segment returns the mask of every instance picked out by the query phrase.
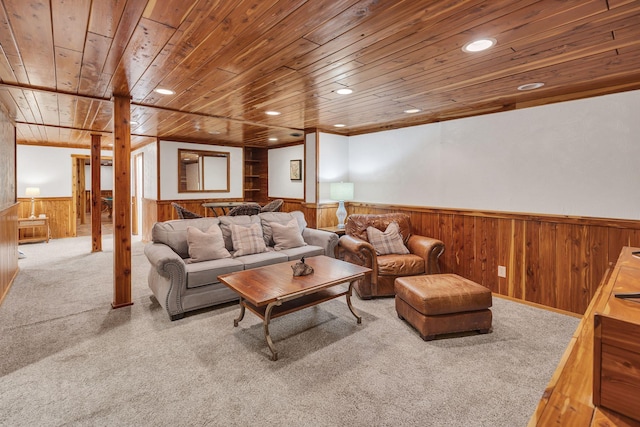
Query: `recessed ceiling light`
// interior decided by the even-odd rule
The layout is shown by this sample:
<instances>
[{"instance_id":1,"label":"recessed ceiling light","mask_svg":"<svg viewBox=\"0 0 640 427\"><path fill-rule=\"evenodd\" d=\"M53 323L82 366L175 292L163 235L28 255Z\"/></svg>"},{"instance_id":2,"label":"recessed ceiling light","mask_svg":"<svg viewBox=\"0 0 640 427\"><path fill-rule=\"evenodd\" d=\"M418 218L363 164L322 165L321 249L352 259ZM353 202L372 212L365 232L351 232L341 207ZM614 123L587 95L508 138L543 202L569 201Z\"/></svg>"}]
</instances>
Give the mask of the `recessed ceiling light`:
<instances>
[{"instance_id":1,"label":"recessed ceiling light","mask_svg":"<svg viewBox=\"0 0 640 427\"><path fill-rule=\"evenodd\" d=\"M344 124L335 124L334 127L336 127L341 128L347 126Z\"/></svg>"},{"instance_id":2,"label":"recessed ceiling light","mask_svg":"<svg viewBox=\"0 0 640 427\"><path fill-rule=\"evenodd\" d=\"M404 110L404 113L411 114L417 113L421 111L420 109L416 108L411 108L413 109L408 109Z\"/></svg>"},{"instance_id":3,"label":"recessed ceiling light","mask_svg":"<svg viewBox=\"0 0 640 427\"><path fill-rule=\"evenodd\" d=\"M278 141L278 138L273 137L269 137L271 138L268 138L268 140L273 142Z\"/></svg>"},{"instance_id":4,"label":"recessed ceiling light","mask_svg":"<svg viewBox=\"0 0 640 427\"><path fill-rule=\"evenodd\" d=\"M496 39L490 38L485 38L466 43L461 49L466 52L478 52L483 51L490 48L496 44Z\"/></svg>"},{"instance_id":5,"label":"recessed ceiling light","mask_svg":"<svg viewBox=\"0 0 640 427\"><path fill-rule=\"evenodd\" d=\"M266 111L266 114L272 116L276 116L281 114L280 112L276 111Z\"/></svg>"},{"instance_id":6,"label":"recessed ceiling light","mask_svg":"<svg viewBox=\"0 0 640 427\"><path fill-rule=\"evenodd\" d=\"M532 90L537 89L545 85L541 82L537 82L535 83L531 83L522 85L517 87L517 90L524 91Z\"/></svg>"},{"instance_id":7,"label":"recessed ceiling light","mask_svg":"<svg viewBox=\"0 0 640 427\"><path fill-rule=\"evenodd\" d=\"M154 91L159 94L166 95L171 95L175 94L175 92L171 90L162 88L158 88L154 89Z\"/></svg>"},{"instance_id":8,"label":"recessed ceiling light","mask_svg":"<svg viewBox=\"0 0 640 427\"><path fill-rule=\"evenodd\" d=\"M348 88L343 88L336 90L336 93L343 95L347 95L353 93L353 90Z\"/></svg>"}]
</instances>

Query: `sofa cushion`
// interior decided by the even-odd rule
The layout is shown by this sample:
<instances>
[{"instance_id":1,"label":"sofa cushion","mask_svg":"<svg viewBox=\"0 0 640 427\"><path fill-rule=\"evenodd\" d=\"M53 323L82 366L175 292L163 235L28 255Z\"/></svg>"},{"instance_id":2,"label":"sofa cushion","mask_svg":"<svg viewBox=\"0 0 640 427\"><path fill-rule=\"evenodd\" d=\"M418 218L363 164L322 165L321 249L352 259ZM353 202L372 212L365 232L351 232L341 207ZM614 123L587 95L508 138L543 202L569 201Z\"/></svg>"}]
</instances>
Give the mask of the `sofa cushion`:
<instances>
[{"instance_id":1,"label":"sofa cushion","mask_svg":"<svg viewBox=\"0 0 640 427\"><path fill-rule=\"evenodd\" d=\"M282 253L271 250L262 253L247 255L240 257L234 259L244 264L244 270L248 269L260 267L273 264L287 261L289 257Z\"/></svg>"},{"instance_id":2,"label":"sofa cushion","mask_svg":"<svg viewBox=\"0 0 640 427\"><path fill-rule=\"evenodd\" d=\"M247 226L233 224L229 227L231 228L234 252L233 256L238 257L246 255L261 253L267 251L262 232L262 227L258 224L254 223Z\"/></svg>"},{"instance_id":3,"label":"sofa cushion","mask_svg":"<svg viewBox=\"0 0 640 427\"><path fill-rule=\"evenodd\" d=\"M424 259L421 257L413 254L403 255L392 254L390 255L377 256L378 275L403 276L409 276L425 273L425 266Z\"/></svg>"},{"instance_id":4,"label":"sofa cushion","mask_svg":"<svg viewBox=\"0 0 640 427\"><path fill-rule=\"evenodd\" d=\"M324 248L319 246L311 245L307 245L305 246L282 250L278 253L285 254L288 258L288 260L297 260L303 257L308 257L320 255L325 255Z\"/></svg>"},{"instance_id":5,"label":"sofa cushion","mask_svg":"<svg viewBox=\"0 0 640 427\"><path fill-rule=\"evenodd\" d=\"M387 227L385 231L383 232L371 226L367 227L367 232L368 240L374 248L377 255L398 254L408 254L410 253L404 244L402 237L399 231L399 227L397 222L392 222Z\"/></svg>"},{"instance_id":6,"label":"sofa cushion","mask_svg":"<svg viewBox=\"0 0 640 427\"><path fill-rule=\"evenodd\" d=\"M220 282L217 278L220 275L243 270L244 268L244 264L232 258L220 259L188 264L185 266L186 274L187 288L194 288Z\"/></svg>"},{"instance_id":7,"label":"sofa cushion","mask_svg":"<svg viewBox=\"0 0 640 427\"><path fill-rule=\"evenodd\" d=\"M153 242L162 243L167 245L182 258L184 259L189 257L189 249L187 239L187 226L195 227L202 231L206 231L214 224L219 224L218 218L206 217L208 218L186 219L181 219L155 223L152 229L152 238Z\"/></svg>"},{"instance_id":8,"label":"sofa cushion","mask_svg":"<svg viewBox=\"0 0 640 427\"><path fill-rule=\"evenodd\" d=\"M285 225L295 218L300 229L300 233L303 232L307 225L304 215L301 211L295 211L291 212L263 212L258 215L262 224L265 243L266 245L271 247L275 246L271 224L274 223Z\"/></svg>"},{"instance_id":9,"label":"sofa cushion","mask_svg":"<svg viewBox=\"0 0 640 427\"><path fill-rule=\"evenodd\" d=\"M225 216L219 217L220 225L225 243L225 247L231 252L234 251L233 244L231 229L231 225L241 225L248 226L254 223L261 224L259 217L255 215L253 216L239 215L241 216Z\"/></svg>"},{"instance_id":10,"label":"sofa cushion","mask_svg":"<svg viewBox=\"0 0 640 427\"><path fill-rule=\"evenodd\" d=\"M292 218L285 226L276 222L271 223L272 234L275 244L274 249L278 251L285 249L295 248L307 245L303 238L297 220Z\"/></svg>"},{"instance_id":11,"label":"sofa cushion","mask_svg":"<svg viewBox=\"0 0 640 427\"><path fill-rule=\"evenodd\" d=\"M222 236L222 232L218 224L214 224L205 232L195 227L187 226L187 238L190 257L187 262L199 262L225 258L229 258L232 256L225 247L224 241Z\"/></svg>"}]
</instances>

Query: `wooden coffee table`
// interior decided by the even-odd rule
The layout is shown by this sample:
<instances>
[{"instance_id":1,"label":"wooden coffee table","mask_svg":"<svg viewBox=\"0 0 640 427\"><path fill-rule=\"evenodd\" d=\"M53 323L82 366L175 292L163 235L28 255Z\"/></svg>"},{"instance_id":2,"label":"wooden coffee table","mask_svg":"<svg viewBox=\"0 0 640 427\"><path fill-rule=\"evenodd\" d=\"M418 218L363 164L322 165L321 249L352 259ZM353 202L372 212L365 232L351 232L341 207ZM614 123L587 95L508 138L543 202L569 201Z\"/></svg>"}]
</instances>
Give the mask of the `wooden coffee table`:
<instances>
[{"instance_id":1,"label":"wooden coffee table","mask_svg":"<svg viewBox=\"0 0 640 427\"><path fill-rule=\"evenodd\" d=\"M322 255L309 258L305 258L305 262L313 267L314 271L311 275L294 277L291 266L298 261L291 261L219 276L218 279L240 295L240 313L238 318L234 320L234 328L243 318L247 308L263 320L264 332L267 344L272 354L271 360L277 360L278 354L269 333L268 327L271 319L276 318L345 295L347 304L351 312L357 318L357 323L361 324L361 318L354 309L350 299L352 292L353 283L371 271L369 268L359 266ZM349 283L348 287L336 285Z\"/></svg>"}]
</instances>

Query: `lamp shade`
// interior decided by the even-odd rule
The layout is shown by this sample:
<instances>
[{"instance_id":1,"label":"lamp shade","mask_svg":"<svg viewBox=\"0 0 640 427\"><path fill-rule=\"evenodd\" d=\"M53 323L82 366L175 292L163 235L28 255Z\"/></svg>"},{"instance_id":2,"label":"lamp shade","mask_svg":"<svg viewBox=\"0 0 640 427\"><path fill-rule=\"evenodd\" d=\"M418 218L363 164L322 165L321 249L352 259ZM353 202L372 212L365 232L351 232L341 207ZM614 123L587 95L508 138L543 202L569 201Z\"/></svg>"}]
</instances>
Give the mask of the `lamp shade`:
<instances>
[{"instance_id":1,"label":"lamp shade","mask_svg":"<svg viewBox=\"0 0 640 427\"><path fill-rule=\"evenodd\" d=\"M28 197L35 197L40 195L40 189L37 187L27 187L25 190L25 195Z\"/></svg>"},{"instance_id":2,"label":"lamp shade","mask_svg":"<svg viewBox=\"0 0 640 427\"><path fill-rule=\"evenodd\" d=\"M331 199L340 201L349 200L353 199L354 195L354 184L349 182L340 182L338 183L331 183L330 188L330 195Z\"/></svg>"}]
</instances>

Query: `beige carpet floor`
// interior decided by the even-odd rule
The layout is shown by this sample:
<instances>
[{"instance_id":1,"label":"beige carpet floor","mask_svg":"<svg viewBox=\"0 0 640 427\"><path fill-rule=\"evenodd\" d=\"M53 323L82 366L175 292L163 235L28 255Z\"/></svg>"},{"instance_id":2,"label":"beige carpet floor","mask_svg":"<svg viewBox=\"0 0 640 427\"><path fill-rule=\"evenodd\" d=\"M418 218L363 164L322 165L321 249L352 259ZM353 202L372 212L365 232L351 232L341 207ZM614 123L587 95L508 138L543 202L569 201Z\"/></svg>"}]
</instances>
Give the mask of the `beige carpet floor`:
<instances>
[{"instance_id":1,"label":"beige carpet floor","mask_svg":"<svg viewBox=\"0 0 640 427\"><path fill-rule=\"evenodd\" d=\"M487 335L467 334L424 342L412 328L397 318L392 299L353 300L364 319L358 326L343 300L336 300L274 320L271 329L280 360L270 361L260 321L249 312L238 328L232 326L238 311L236 303L204 310L172 323L146 286L148 266L140 241L133 244L133 306L114 310L110 308L112 293L112 240L105 236L102 253L91 254L89 236L20 246L27 257L19 261L21 270L0 310L0 426L241 426L264 425L293 426L525 426L578 323L578 319L495 297L493 332Z\"/></svg>"}]
</instances>

